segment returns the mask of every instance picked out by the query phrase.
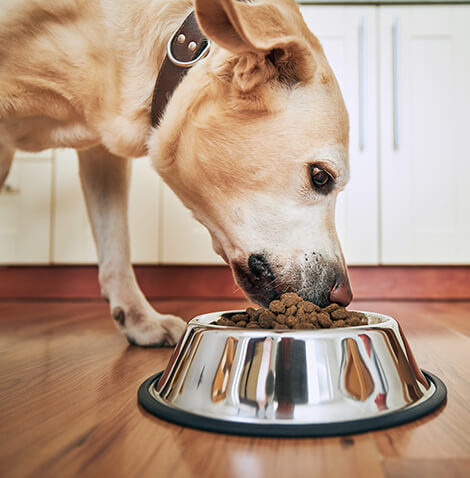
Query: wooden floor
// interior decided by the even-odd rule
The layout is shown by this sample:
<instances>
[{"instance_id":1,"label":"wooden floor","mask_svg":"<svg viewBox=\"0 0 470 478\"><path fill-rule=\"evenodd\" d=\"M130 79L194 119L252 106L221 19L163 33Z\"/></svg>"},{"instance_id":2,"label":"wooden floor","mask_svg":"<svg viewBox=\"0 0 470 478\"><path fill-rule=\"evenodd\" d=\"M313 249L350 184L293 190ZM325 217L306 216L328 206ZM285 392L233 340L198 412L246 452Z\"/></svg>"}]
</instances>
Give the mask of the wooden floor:
<instances>
[{"instance_id":1,"label":"wooden floor","mask_svg":"<svg viewBox=\"0 0 470 478\"><path fill-rule=\"evenodd\" d=\"M136 396L138 386L148 376L164 368L172 349L141 349L131 346L116 332L103 302L0 302L0 477L18 477L176 477L238 477L242 478L271 477L465 477L470 477L470 302L356 302L355 308L382 312L399 318L420 366L435 373L444 380L448 388L448 403L434 414L416 422L387 430L339 438L311 439L263 439L218 435L175 426L148 415L138 406ZM178 313L188 319L197 313L246 306L244 301L162 300L155 304L161 311Z\"/></svg>"}]
</instances>

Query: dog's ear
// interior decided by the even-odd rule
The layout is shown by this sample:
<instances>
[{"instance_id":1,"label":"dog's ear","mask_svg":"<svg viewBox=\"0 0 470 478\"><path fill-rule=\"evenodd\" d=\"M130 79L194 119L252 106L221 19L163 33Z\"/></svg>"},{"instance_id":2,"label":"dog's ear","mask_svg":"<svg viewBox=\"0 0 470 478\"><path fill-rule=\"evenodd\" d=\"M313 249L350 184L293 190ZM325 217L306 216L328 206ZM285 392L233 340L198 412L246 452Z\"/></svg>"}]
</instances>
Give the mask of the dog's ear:
<instances>
[{"instance_id":1,"label":"dog's ear","mask_svg":"<svg viewBox=\"0 0 470 478\"><path fill-rule=\"evenodd\" d=\"M248 91L275 75L286 82L303 81L313 76L315 72L315 64L312 46L308 44L307 37L321 49L317 39L313 36L304 23L294 0L286 0L276 5L272 3L245 3L235 0L195 0L195 9L201 29L211 40L237 56L237 61L232 62L234 79L238 78L243 90Z\"/></svg>"}]
</instances>

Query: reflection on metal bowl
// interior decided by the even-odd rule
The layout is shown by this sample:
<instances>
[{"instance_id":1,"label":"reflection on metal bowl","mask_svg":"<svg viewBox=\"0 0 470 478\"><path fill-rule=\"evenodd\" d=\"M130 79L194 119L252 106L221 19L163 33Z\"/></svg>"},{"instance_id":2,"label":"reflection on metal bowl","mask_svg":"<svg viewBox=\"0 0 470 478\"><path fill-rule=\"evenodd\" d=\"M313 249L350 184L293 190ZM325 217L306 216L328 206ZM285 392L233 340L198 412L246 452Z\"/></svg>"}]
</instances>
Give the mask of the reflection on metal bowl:
<instances>
[{"instance_id":1,"label":"reflection on metal bowl","mask_svg":"<svg viewBox=\"0 0 470 478\"><path fill-rule=\"evenodd\" d=\"M320 436L367 431L410 421L431 412L445 400L446 393L445 386L438 378L419 369L399 324L392 318L379 314L367 313L369 325L346 328L315 330L282 330L248 329L221 326L213 324L223 312L198 316L190 321L165 370L147 380L139 390L139 402L150 412L176 423L214 431L252 435L283 436Z\"/></svg>"}]
</instances>

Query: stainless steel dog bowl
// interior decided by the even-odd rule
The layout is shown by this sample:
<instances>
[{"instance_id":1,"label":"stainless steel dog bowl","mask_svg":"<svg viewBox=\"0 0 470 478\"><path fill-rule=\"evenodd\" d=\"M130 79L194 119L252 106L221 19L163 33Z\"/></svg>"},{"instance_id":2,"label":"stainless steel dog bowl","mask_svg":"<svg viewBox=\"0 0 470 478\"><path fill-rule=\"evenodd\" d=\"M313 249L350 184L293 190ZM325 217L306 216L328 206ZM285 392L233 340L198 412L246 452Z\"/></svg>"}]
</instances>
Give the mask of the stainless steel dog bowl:
<instances>
[{"instance_id":1,"label":"stainless steel dog bowl","mask_svg":"<svg viewBox=\"0 0 470 478\"><path fill-rule=\"evenodd\" d=\"M228 311L197 316L190 321L165 370L149 378L139 388L139 401L146 410L162 418L183 425L217 432L264 436L324 436L362 432L395 425L414 420L438 408L446 399L446 388L440 379L419 369L400 326L393 318L373 313L367 313L369 325L345 328L316 330L282 330L248 329L221 326L213 324L221 315L238 311Z\"/></svg>"}]
</instances>

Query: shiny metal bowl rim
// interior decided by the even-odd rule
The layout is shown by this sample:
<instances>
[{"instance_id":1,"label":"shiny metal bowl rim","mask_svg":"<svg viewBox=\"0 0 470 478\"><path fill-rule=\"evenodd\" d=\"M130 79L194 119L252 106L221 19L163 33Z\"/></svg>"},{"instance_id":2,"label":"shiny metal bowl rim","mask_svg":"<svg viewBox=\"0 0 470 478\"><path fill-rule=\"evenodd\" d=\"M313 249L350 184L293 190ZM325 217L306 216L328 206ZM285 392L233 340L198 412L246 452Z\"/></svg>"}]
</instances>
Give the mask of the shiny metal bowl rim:
<instances>
[{"instance_id":1,"label":"shiny metal bowl rim","mask_svg":"<svg viewBox=\"0 0 470 478\"><path fill-rule=\"evenodd\" d=\"M364 325L340 327L336 328L306 329L287 329L246 328L234 326L227 326L219 325L213 322L215 320L226 314L231 314L244 313L244 310L235 309L233 310L226 310L201 314L188 321L188 325L196 325L201 326L207 329L211 329L223 331L232 331L242 335L250 334L254 336L261 335L266 336L284 334L282 335L292 334L297 335L306 334L315 334L316 338L322 335L337 334L340 330L344 335L348 332L373 328L386 328L393 324L399 323L393 318L384 314L373 312L355 310L350 312L358 312L367 316L369 323ZM369 319L377 320L372 323Z\"/></svg>"}]
</instances>

